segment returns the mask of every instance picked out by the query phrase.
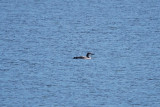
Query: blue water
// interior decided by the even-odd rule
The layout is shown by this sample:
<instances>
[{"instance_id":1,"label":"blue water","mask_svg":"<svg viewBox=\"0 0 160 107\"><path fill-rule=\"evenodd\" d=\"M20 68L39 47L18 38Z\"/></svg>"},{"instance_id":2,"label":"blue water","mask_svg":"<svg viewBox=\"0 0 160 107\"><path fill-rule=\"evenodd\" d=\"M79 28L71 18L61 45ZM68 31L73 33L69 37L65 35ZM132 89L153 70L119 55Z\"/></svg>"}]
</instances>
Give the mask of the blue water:
<instances>
[{"instance_id":1,"label":"blue water","mask_svg":"<svg viewBox=\"0 0 160 107\"><path fill-rule=\"evenodd\" d=\"M160 107L160 11L160 4L159 0L76 0L0 0L0 107L85 107ZM81 60L71 59L76 56L86 55L87 52L91 52L95 54L91 60Z\"/></svg>"}]
</instances>

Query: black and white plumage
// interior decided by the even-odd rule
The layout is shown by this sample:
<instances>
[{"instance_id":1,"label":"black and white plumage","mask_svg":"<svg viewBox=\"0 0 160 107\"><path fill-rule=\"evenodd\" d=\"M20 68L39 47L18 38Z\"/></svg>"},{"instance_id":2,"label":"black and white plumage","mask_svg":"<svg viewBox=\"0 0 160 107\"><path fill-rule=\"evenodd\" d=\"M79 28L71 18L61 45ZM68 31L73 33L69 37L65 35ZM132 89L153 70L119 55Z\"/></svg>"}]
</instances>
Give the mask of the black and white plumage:
<instances>
[{"instance_id":1,"label":"black and white plumage","mask_svg":"<svg viewBox=\"0 0 160 107\"><path fill-rule=\"evenodd\" d=\"M81 56L75 57L72 59L91 59L91 55L95 55L94 54L89 52L89 53L86 54L86 56Z\"/></svg>"}]
</instances>

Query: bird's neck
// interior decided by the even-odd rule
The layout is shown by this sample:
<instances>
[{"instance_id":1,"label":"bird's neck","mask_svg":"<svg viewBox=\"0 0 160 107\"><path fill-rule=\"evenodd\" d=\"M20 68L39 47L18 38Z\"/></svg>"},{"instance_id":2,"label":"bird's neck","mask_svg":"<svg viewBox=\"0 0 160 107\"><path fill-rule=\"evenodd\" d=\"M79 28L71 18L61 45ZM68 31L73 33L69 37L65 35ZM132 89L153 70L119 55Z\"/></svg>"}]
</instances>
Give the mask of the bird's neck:
<instances>
[{"instance_id":1,"label":"bird's neck","mask_svg":"<svg viewBox=\"0 0 160 107\"><path fill-rule=\"evenodd\" d=\"M85 55L89 58L90 58L90 54Z\"/></svg>"}]
</instances>

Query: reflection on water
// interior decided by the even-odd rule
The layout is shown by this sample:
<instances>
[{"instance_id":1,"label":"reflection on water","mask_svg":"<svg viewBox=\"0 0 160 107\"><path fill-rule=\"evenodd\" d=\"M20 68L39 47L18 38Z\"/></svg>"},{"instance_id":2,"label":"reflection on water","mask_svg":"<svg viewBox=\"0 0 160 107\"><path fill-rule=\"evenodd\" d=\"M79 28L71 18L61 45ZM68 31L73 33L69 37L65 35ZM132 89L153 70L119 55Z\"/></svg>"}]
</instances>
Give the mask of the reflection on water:
<instances>
[{"instance_id":1,"label":"reflection on water","mask_svg":"<svg viewBox=\"0 0 160 107\"><path fill-rule=\"evenodd\" d=\"M117 1L101 1L97 0L93 1L88 0L82 1L60 1L56 0L52 1L36 1L8 1L0 0L0 24L0 55L0 91L0 107L7 106L7 107L16 106L38 106L79 107L93 107L120 106L125 107L136 106L159 107L160 102L160 78L160 65L160 43L159 28L160 20L159 15L160 5L157 0L152 2L146 1L145 2L136 0L132 1ZM88 52L96 53L91 60L73 60L72 57L77 56L84 55Z\"/></svg>"}]
</instances>

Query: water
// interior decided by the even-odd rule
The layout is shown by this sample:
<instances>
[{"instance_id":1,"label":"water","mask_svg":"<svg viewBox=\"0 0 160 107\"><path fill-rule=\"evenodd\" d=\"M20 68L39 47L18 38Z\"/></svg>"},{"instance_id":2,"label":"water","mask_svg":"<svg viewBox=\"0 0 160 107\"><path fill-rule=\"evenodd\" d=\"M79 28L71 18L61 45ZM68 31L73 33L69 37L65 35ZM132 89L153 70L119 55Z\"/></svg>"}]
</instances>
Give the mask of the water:
<instances>
[{"instance_id":1,"label":"water","mask_svg":"<svg viewBox=\"0 0 160 107\"><path fill-rule=\"evenodd\" d=\"M160 2L157 0L152 1L136 0L84 0L13 0L0 0L0 83L0 106L3 107L65 107L145 107L160 107L160 21L160 17L159 8ZM84 55L88 52L91 52L95 54L92 58L92 60L77 60L71 59L75 56Z\"/></svg>"}]
</instances>

